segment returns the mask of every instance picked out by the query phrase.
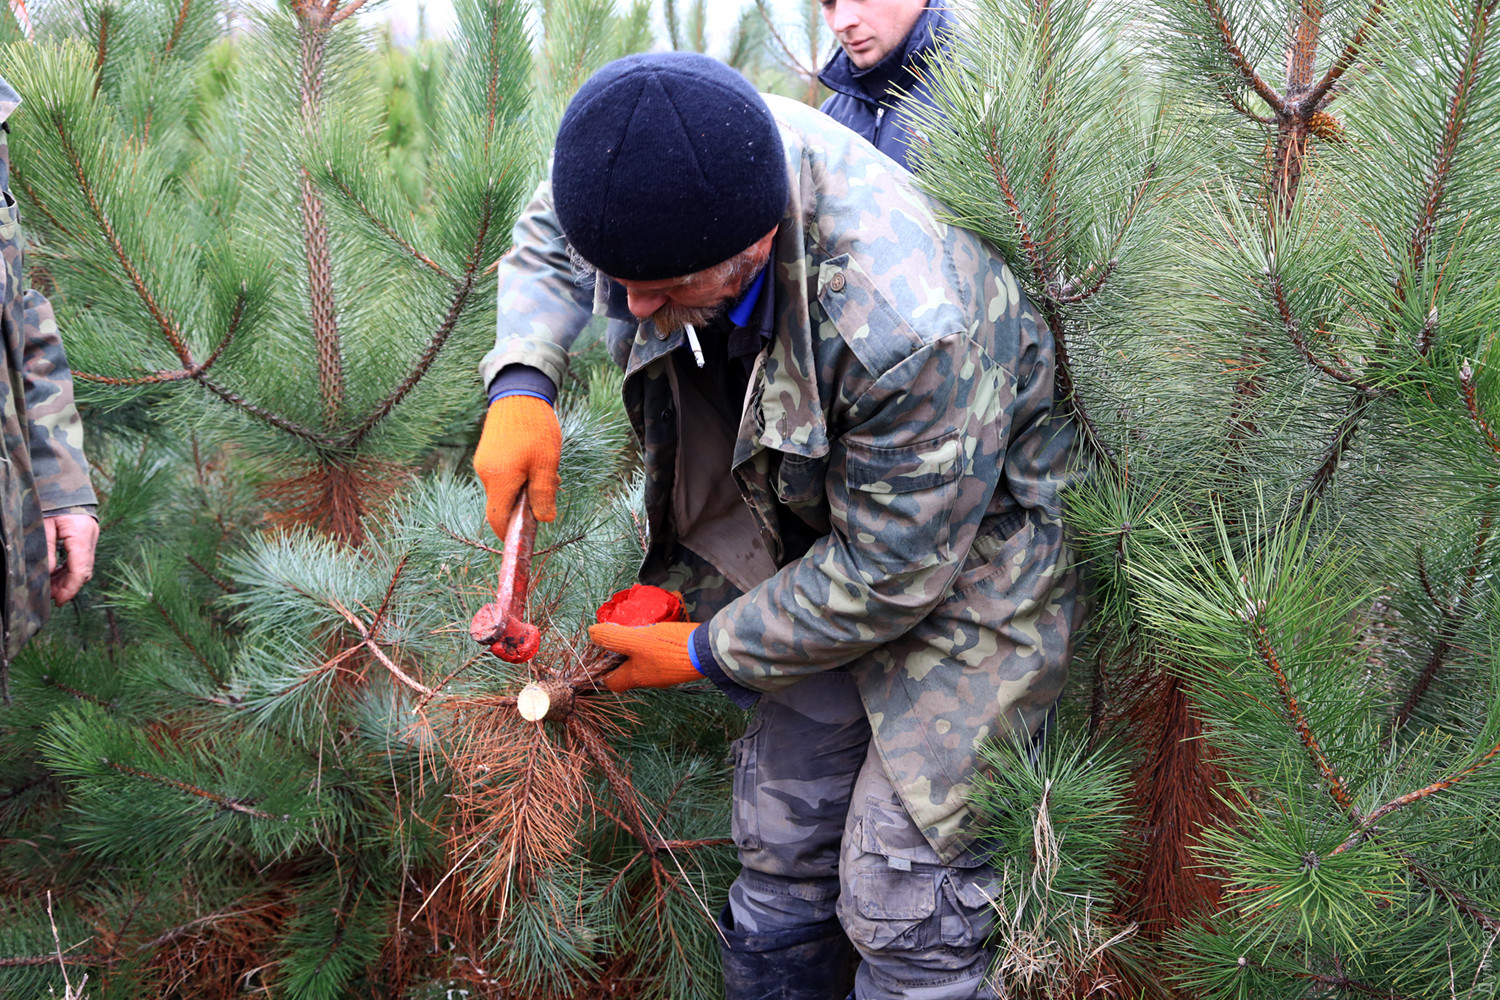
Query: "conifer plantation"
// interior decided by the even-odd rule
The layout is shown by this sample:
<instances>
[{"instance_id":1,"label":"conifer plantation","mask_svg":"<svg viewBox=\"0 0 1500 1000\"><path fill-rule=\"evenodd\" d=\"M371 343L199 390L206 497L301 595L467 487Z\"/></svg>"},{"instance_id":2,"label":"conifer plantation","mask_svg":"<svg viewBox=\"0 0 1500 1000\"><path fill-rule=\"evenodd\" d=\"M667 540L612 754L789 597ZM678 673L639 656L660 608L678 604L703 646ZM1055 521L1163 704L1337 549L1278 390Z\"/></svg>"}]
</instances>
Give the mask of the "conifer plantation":
<instances>
[{"instance_id":1,"label":"conifer plantation","mask_svg":"<svg viewBox=\"0 0 1500 1000\"><path fill-rule=\"evenodd\" d=\"M720 990L709 903L722 899L731 870L722 752L739 716L710 691L649 700L584 695L566 720L527 724L515 713L515 694L531 679L584 677L584 627L611 592L630 582L642 549L619 377L598 346L583 349L562 399L567 490L558 519L538 534L527 614L544 629L541 654L524 666L504 662L469 638L469 617L495 594L502 556L465 457L483 409L474 365L493 337L493 266L538 175L554 109L610 52L620 24L607 3L554 3L539 24L546 43L534 54L524 6L509 0L461 1L454 40L398 63L351 16L359 6L309 1L247 13L200 0L32 8L35 40L12 37L2 71L26 97L11 123L15 184L33 240L31 274L57 304L88 421L105 537L99 576L81 607L66 609L13 667L0 729L0 995L28 997L80 987L87 997L536 997L604 994L669 998L711 997Z\"/></svg>"},{"instance_id":2,"label":"conifer plantation","mask_svg":"<svg viewBox=\"0 0 1500 1000\"><path fill-rule=\"evenodd\" d=\"M494 597L505 557L467 464L484 406L474 367L494 336L494 266L572 90L606 60L652 45L646 2L460 0L453 38L399 51L354 16L363 0L298 0L247 9L214 0L79 0L30 8L28 27L0 13L0 71L26 99L11 120L12 183L30 239L29 276L56 305L85 416L103 527L96 579L12 664L0 724L0 997L181 998L710 998L722 995L713 920L736 866L728 835L728 745L745 718L706 684L620 697L591 690L602 661L583 630L608 596L631 582L644 545L638 474L614 368L594 332L581 337L559 404L565 441L558 520L538 530L525 609L542 642L531 663L508 664L469 638L470 616ZM997 745L975 792L996 854L996 994L1006 1000L1476 998L1500 994L1500 646L1500 309L1500 0L971 0L950 61L933 68L940 108L922 120L919 182L1001 250L1058 342L1059 376L1085 445L1068 511L1091 605L1056 729L1037 758ZM727 58L811 100L814 58L761 4L745 10ZM664 9L671 48L705 48L704 3ZM515 700L529 682L571 692L570 711L528 723Z\"/></svg>"}]
</instances>

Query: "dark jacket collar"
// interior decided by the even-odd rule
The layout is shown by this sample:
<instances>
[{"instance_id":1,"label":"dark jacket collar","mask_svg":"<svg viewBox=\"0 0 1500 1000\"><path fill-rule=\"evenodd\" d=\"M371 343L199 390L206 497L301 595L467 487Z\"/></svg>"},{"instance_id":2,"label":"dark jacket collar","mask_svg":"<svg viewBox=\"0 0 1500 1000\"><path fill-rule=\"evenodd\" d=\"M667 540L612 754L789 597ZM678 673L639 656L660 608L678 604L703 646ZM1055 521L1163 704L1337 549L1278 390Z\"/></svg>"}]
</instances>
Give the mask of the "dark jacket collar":
<instances>
[{"instance_id":1,"label":"dark jacket collar","mask_svg":"<svg viewBox=\"0 0 1500 1000\"><path fill-rule=\"evenodd\" d=\"M929 58L946 47L946 36L954 28L954 19L944 0L930 0L931 5L924 10L902 43L894 48L876 65L863 70L856 68L840 46L819 74L820 81L831 90L871 103L880 103L892 89L910 90L915 80L913 69L922 65Z\"/></svg>"}]
</instances>

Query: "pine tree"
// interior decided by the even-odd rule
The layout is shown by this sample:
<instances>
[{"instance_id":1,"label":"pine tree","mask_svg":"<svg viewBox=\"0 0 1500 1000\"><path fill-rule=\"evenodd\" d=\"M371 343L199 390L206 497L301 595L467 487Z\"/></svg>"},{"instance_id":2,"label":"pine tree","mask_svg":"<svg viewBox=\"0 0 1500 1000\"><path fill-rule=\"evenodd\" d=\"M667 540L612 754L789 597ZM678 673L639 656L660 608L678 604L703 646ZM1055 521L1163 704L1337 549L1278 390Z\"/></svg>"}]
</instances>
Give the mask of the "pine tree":
<instances>
[{"instance_id":1,"label":"pine tree","mask_svg":"<svg viewBox=\"0 0 1500 1000\"><path fill-rule=\"evenodd\" d=\"M1117 942L1112 995L1166 992L1195 997L1492 997L1499 985L1489 958L1500 915L1494 808L1500 753L1493 534L1496 439L1494 174L1500 93L1493 3L1235 3L1176 0L1137 10L1077 0L1024 4L987 0L966 19L954 62L939 73L942 108L923 123L922 181L1000 248L1059 342L1059 377L1086 442L1091 470L1071 494L1070 519L1090 573L1094 612L1074 714L1081 732L1131 747L1136 850L1115 853L1122 875L1085 889L1120 927L1137 921L1140 935ZM1019 848L997 858L1020 870L1036 864ZM1057 787L1088 788L1064 768Z\"/></svg>"},{"instance_id":2,"label":"pine tree","mask_svg":"<svg viewBox=\"0 0 1500 1000\"><path fill-rule=\"evenodd\" d=\"M421 139L393 142L392 82L382 86L379 48L343 7L299 5L267 12L227 38L222 8L142 2L37 14L37 41L8 47L3 72L28 98L12 123L15 182L37 240L33 274L52 286L88 410L104 526L97 594L55 622L14 666L15 703L0 721L0 994L29 995L87 975L91 997L234 996L259 989L290 997L481 995L711 997L719 988L710 900L722 899L730 876L724 748L739 714L708 690L624 698L582 690L573 718L533 725L515 716L515 692L533 679L577 677L590 660L583 628L601 602L631 577L641 554L639 499L615 372L596 341L582 343L562 399L565 493L558 520L540 531L528 616L543 628L543 651L528 665L505 664L468 638L469 616L493 593L501 559L464 459L479 413L473 366L494 328L485 277L540 166L523 8L506 0L460 4L460 30L417 93ZM542 23L540 117L560 109L586 47L559 26L619 27L606 0L557 0Z\"/></svg>"}]
</instances>

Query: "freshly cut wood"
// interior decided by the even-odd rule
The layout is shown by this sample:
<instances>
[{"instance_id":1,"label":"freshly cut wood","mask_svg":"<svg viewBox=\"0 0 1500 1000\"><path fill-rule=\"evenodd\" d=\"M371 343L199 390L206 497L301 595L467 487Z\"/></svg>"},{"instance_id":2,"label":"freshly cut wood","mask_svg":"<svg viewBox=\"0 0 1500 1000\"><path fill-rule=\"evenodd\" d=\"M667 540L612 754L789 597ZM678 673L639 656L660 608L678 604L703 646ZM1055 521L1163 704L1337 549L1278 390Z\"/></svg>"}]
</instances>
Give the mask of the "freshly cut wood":
<instances>
[{"instance_id":1,"label":"freshly cut wood","mask_svg":"<svg viewBox=\"0 0 1500 1000\"><path fill-rule=\"evenodd\" d=\"M573 708L574 690L571 681L559 678L549 678L527 684L516 696L516 707L519 714L528 722L563 719L571 714Z\"/></svg>"}]
</instances>

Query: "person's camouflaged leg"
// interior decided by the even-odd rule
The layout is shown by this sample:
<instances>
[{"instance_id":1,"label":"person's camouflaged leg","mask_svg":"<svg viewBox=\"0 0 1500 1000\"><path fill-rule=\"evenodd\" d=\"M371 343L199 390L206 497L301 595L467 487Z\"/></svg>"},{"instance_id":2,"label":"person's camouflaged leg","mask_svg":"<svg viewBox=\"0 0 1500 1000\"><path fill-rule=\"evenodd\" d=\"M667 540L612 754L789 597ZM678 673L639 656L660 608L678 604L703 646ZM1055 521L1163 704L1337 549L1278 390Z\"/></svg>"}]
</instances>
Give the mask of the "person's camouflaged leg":
<instances>
[{"instance_id":1,"label":"person's camouflaged leg","mask_svg":"<svg viewBox=\"0 0 1500 1000\"><path fill-rule=\"evenodd\" d=\"M813 676L761 699L744 737L735 742L732 829L743 870L731 888L724 917L726 993L729 1000L781 996L821 1000L843 1000L854 955L834 915L839 891L839 849L852 790L869 744L869 726L852 677L840 671Z\"/></svg>"},{"instance_id":2,"label":"person's camouflaged leg","mask_svg":"<svg viewBox=\"0 0 1500 1000\"><path fill-rule=\"evenodd\" d=\"M903 808L872 746L855 788L843 840L839 918L861 957L854 994L861 1000L989 1000L996 995L985 979L992 952L984 946L995 919L989 904L995 881L994 870L969 851L945 866Z\"/></svg>"}]
</instances>

